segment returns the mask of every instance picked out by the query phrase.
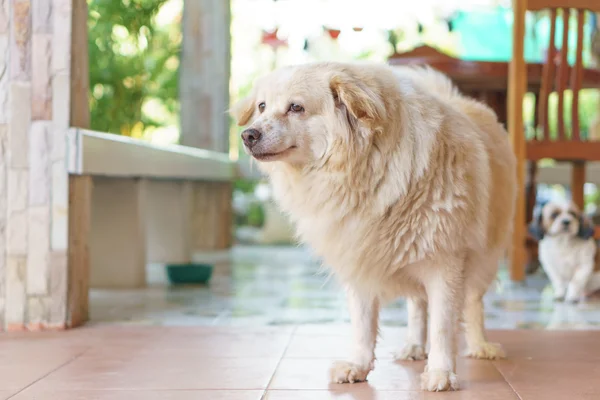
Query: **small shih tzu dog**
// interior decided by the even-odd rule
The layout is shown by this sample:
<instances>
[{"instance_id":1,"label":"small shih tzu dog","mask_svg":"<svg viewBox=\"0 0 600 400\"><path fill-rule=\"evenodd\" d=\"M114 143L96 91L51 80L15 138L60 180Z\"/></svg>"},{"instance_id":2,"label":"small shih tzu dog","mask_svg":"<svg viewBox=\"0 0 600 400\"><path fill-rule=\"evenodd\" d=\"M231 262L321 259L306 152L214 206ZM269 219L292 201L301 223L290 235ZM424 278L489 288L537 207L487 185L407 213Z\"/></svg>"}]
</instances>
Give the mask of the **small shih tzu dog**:
<instances>
[{"instance_id":1,"label":"small shih tzu dog","mask_svg":"<svg viewBox=\"0 0 600 400\"><path fill-rule=\"evenodd\" d=\"M595 258L598 246L593 237L594 229L592 222L572 203L561 204L553 202L545 204L530 226L530 233L539 240L539 260L553 287L555 300L571 302L576 302L582 299L588 293L596 289L590 286L594 272L596 262Z\"/></svg>"}]
</instances>

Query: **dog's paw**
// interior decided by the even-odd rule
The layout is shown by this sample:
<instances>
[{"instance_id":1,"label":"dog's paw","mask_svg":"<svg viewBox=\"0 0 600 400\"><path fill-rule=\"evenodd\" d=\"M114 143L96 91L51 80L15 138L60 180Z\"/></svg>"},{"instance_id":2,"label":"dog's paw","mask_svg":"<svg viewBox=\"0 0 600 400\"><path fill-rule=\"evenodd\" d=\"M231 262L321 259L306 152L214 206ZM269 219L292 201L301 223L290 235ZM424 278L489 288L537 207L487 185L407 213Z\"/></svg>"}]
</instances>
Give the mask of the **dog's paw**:
<instances>
[{"instance_id":1,"label":"dog's paw","mask_svg":"<svg viewBox=\"0 0 600 400\"><path fill-rule=\"evenodd\" d=\"M367 376L371 369L370 367L366 368L350 362L338 361L334 362L330 369L330 383L352 383L366 381Z\"/></svg>"},{"instance_id":2,"label":"dog's paw","mask_svg":"<svg viewBox=\"0 0 600 400\"><path fill-rule=\"evenodd\" d=\"M558 294L553 296L553 300L556 302L563 302L565 300L565 296L563 295Z\"/></svg>"},{"instance_id":3,"label":"dog's paw","mask_svg":"<svg viewBox=\"0 0 600 400\"><path fill-rule=\"evenodd\" d=\"M567 294L568 295L564 298L564 302L570 304L574 304L579 303L582 297L581 295L577 295Z\"/></svg>"},{"instance_id":4,"label":"dog's paw","mask_svg":"<svg viewBox=\"0 0 600 400\"><path fill-rule=\"evenodd\" d=\"M421 386L422 390L433 392L445 391L454 390L458 390L459 388L458 378L454 372L438 369L432 370L427 370L421 374Z\"/></svg>"},{"instance_id":5,"label":"dog's paw","mask_svg":"<svg viewBox=\"0 0 600 400\"><path fill-rule=\"evenodd\" d=\"M506 358L506 354L501 345L496 343L485 342L475 347L471 348L467 350L466 356L477 359L495 360L500 359Z\"/></svg>"},{"instance_id":6,"label":"dog's paw","mask_svg":"<svg viewBox=\"0 0 600 400\"><path fill-rule=\"evenodd\" d=\"M408 344L398 352L395 352L393 355L395 360L402 361L413 361L424 360L428 357L424 346L420 345L412 344Z\"/></svg>"},{"instance_id":7,"label":"dog's paw","mask_svg":"<svg viewBox=\"0 0 600 400\"><path fill-rule=\"evenodd\" d=\"M554 288L553 299L556 302L562 302L564 301L567 294L567 290L568 289L560 287L562 288Z\"/></svg>"}]
</instances>

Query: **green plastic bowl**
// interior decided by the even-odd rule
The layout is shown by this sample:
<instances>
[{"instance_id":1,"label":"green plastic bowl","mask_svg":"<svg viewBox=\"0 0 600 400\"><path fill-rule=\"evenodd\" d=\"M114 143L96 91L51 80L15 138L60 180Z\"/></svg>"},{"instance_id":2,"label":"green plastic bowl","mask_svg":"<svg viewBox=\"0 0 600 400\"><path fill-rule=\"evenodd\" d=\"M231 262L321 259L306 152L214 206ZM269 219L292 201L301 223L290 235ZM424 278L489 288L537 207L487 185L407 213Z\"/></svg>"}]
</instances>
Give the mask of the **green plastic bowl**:
<instances>
[{"instance_id":1,"label":"green plastic bowl","mask_svg":"<svg viewBox=\"0 0 600 400\"><path fill-rule=\"evenodd\" d=\"M171 284L175 285L180 284L207 284L211 277L213 270L213 265L205 264L170 264L166 266L168 278Z\"/></svg>"}]
</instances>

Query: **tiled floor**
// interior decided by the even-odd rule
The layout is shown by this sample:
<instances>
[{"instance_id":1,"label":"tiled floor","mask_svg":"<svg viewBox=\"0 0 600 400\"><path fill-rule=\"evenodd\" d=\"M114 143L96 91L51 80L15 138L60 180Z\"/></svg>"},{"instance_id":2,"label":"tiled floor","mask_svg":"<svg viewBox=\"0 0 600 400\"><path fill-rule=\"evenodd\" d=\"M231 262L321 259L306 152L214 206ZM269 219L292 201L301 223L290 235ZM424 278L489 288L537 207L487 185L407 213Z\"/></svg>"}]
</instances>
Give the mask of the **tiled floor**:
<instances>
[{"instance_id":1,"label":"tiled floor","mask_svg":"<svg viewBox=\"0 0 600 400\"><path fill-rule=\"evenodd\" d=\"M383 329L376 367L366 383L347 385L328 384L327 371L332 360L345 357L349 340L346 327L335 325L312 325L314 326L245 328L234 327L91 327L64 333L11 334L0 337L0 398L16 400L236 400L392 400L416 399L525 400L600 399L600 349L597 332L517 331L494 331L491 339L503 343L509 355L509 360L495 362L460 359L458 369L462 387L461 391L445 394L419 392L419 375L423 368L423 362L393 362L390 352L403 344L403 328L388 327Z\"/></svg>"},{"instance_id":2,"label":"tiled floor","mask_svg":"<svg viewBox=\"0 0 600 400\"><path fill-rule=\"evenodd\" d=\"M320 274L316 263L302 249L279 249L236 248L230 262L218 266L211 284L206 287L169 288L164 286L132 291L93 291L91 300L92 321L87 327L67 332L8 334L0 336L0 399L23 400L288 400L404 400L408 399L533 400L600 400L600 330L600 302L594 300L578 305L554 304L541 273L519 286L508 284L503 271L486 298L486 323L492 328L491 339L502 343L510 356L507 360L495 362L460 359L458 371L463 390L444 394L419 392L419 376L424 362L398 363L390 355L403 345L406 316L402 299L382 311L382 337L377 350L377 364L367 383L351 385L330 385L327 370L333 360L346 358L350 342L347 311L343 294L333 280Z\"/></svg>"},{"instance_id":3,"label":"tiled floor","mask_svg":"<svg viewBox=\"0 0 600 400\"><path fill-rule=\"evenodd\" d=\"M344 296L333 278L329 279L320 271L317 263L304 250L293 248L238 247L233 251L231 262L217 265L211 284L206 287L169 288L161 285L142 290L122 291L93 291L91 301L91 318L94 323L126 325L163 326L292 326L298 324L337 324L350 322ZM554 303L546 279L540 271L536 276L530 277L525 285L513 285L508 281L506 271L501 271L498 280L486 297L486 325L493 329L600 329L600 301L595 300L574 306ZM405 302L401 299L385 308L381 314L381 325L391 327L406 326ZM151 272L153 282L161 282L160 269L153 268Z\"/></svg>"}]
</instances>

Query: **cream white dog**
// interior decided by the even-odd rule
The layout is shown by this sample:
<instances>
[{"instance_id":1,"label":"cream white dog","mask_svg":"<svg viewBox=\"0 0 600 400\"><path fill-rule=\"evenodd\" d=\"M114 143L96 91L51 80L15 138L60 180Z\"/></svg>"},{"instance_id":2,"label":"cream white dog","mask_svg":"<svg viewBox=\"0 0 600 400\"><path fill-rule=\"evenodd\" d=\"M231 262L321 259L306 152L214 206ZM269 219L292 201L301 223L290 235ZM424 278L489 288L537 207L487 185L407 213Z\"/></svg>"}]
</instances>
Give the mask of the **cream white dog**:
<instances>
[{"instance_id":1,"label":"cream white dog","mask_svg":"<svg viewBox=\"0 0 600 400\"><path fill-rule=\"evenodd\" d=\"M499 260L510 237L516 190L515 159L509 147L506 133L491 110L482 104L460 95L445 76L430 69L406 69L370 64L317 63L280 69L259 80L250 95L234 106L231 112L241 126L249 126L241 133L246 151L254 157L270 178L278 204L291 216L300 239L309 244L346 286L353 328L354 348L347 361L335 362L331 369L331 380L338 383L363 381L374 367L379 308L382 303L403 296L408 297L409 322L407 343L397 356L403 360L425 359L429 315L429 350L427 367L421 377L422 387L430 392L458 389L458 381L455 374L456 332L459 320L464 319L468 354L476 358L493 359L504 356L501 347L485 340L482 297L495 277Z\"/></svg>"},{"instance_id":2,"label":"cream white dog","mask_svg":"<svg viewBox=\"0 0 600 400\"><path fill-rule=\"evenodd\" d=\"M594 229L590 220L584 216L578 208L572 203L565 203L549 202L543 206L540 212L530 227L530 231L539 241L539 260L553 287L555 299L561 301L576 302L582 299L585 295L594 272L595 260L597 245L593 238Z\"/></svg>"}]
</instances>

